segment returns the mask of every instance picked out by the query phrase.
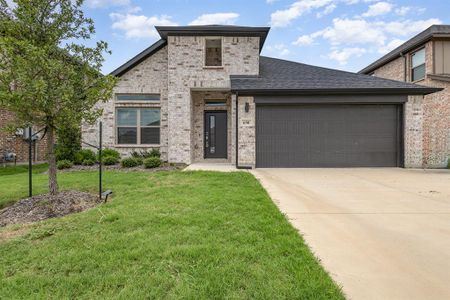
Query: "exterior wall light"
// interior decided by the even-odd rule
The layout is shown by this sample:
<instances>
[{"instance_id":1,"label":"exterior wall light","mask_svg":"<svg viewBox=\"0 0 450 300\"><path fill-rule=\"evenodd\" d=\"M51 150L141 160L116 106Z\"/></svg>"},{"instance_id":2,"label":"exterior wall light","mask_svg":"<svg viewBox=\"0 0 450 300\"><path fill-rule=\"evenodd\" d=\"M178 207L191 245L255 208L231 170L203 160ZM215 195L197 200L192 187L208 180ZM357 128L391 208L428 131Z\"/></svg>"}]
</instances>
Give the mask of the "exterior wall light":
<instances>
[{"instance_id":1,"label":"exterior wall light","mask_svg":"<svg viewBox=\"0 0 450 300\"><path fill-rule=\"evenodd\" d=\"M248 113L249 111L249 104L247 101L245 104L245 112Z\"/></svg>"}]
</instances>

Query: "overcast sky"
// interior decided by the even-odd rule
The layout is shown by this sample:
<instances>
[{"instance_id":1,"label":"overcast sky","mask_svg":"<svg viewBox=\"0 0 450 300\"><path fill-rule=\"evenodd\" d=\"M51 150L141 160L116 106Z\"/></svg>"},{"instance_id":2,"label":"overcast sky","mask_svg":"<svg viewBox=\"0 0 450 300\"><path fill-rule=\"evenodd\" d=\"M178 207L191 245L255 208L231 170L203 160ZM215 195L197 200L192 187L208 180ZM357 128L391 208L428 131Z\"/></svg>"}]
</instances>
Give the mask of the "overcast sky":
<instances>
[{"instance_id":1,"label":"overcast sky","mask_svg":"<svg viewBox=\"0 0 450 300\"><path fill-rule=\"evenodd\" d=\"M375 1L370 0L193 0L86 0L85 11L95 21L97 32L96 38L107 41L113 54L107 56L103 71L107 74L159 39L158 33L154 30L154 25L225 24L272 27L262 53L264 55L302 62L310 64L352 71L359 70L422 30L433 24L450 24L450 0L430 0L426 1L410 0Z\"/></svg>"}]
</instances>

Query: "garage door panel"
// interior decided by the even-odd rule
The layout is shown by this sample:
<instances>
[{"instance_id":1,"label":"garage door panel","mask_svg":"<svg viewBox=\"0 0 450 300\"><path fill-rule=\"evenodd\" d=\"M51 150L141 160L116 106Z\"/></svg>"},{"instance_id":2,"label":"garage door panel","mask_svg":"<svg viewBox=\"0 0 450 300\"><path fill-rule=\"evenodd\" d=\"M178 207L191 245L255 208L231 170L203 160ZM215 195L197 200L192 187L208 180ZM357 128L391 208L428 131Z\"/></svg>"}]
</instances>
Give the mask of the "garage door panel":
<instances>
[{"instance_id":1,"label":"garage door panel","mask_svg":"<svg viewBox=\"0 0 450 300\"><path fill-rule=\"evenodd\" d=\"M399 124L397 106L393 105L322 105L257 106L256 150L257 154L257 167L334 167L377 166L397 166L398 148L398 128Z\"/></svg>"}]
</instances>

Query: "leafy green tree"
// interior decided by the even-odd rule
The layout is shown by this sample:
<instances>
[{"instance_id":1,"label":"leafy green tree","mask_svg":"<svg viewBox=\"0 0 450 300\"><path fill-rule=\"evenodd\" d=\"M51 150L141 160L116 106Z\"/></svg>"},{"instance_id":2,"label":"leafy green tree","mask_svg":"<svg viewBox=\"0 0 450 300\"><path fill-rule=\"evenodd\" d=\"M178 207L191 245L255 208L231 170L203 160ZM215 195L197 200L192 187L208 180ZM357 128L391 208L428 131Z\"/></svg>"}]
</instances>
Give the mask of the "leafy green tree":
<instances>
[{"instance_id":1,"label":"leafy green tree","mask_svg":"<svg viewBox=\"0 0 450 300\"><path fill-rule=\"evenodd\" d=\"M62 126L77 127L84 121L92 123L99 117L101 111L95 108L95 104L100 101L107 101L111 96L116 80L113 76L103 76L100 71L103 61L103 53L109 53L106 42L100 41L95 43L90 40L95 32L93 20L84 16L82 9L83 0L8 0L0 0L0 106L15 113L17 118L13 126L20 127L34 126L46 128L47 144L47 157L49 165L49 194L56 194L58 190L56 171L55 148L55 131Z\"/></svg>"}]
</instances>

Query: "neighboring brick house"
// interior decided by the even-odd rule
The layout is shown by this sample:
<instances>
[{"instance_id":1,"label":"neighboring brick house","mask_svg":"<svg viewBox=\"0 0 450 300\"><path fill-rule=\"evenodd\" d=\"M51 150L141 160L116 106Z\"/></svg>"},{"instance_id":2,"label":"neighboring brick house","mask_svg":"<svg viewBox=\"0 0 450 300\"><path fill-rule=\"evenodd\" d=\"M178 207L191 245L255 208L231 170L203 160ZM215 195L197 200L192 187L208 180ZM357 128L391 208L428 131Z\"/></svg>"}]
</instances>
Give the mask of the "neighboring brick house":
<instances>
[{"instance_id":1,"label":"neighboring brick house","mask_svg":"<svg viewBox=\"0 0 450 300\"><path fill-rule=\"evenodd\" d=\"M17 162L24 162L28 161L29 145L28 141L24 139L22 135L14 133L10 133L5 130L8 125L14 120L14 114L4 109L0 109L0 162L3 162L3 156L5 152L15 153L16 155ZM32 151L33 161L44 161L46 157L46 141L44 137L44 140L37 139L33 142L32 147Z\"/></svg>"},{"instance_id":2,"label":"neighboring brick house","mask_svg":"<svg viewBox=\"0 0 450 300\"><path fill-rule=\"evenodd\" d=\"M411 167L436 168L446 167L450 156L450 25L433 25L409 40L359 72L361 73L396 80L416 83L432 87L444 88L442 91L423 96L410 96L406 105L406 116L405 133L406 143L405 156L407 165Z\"/></svg>"},{"instance_id":3,"label":"neighboring brick house","mask_svg":"<svg viewBox=\"0 0 450 300\"><path fill-rule=\"evenodd\" d=\"M409 95L423 95L435 92L440 89L307 65L268 57L259 56L270 28L266 27L252 27L208 25L204 26L172 26L156 27L161 39L112 72L119 80L112 99L105 103L98 103L97 107L103 109L104 146L118 149L125 157L133 151L159 148L164 160L175 163L212 162L225 162L235 164L237 168L270 167L321 167L404 166L403 106ZM92 144L98 142L98 125L86 125L82 127L83 140Z\"/></svg>"}]
</instances>

